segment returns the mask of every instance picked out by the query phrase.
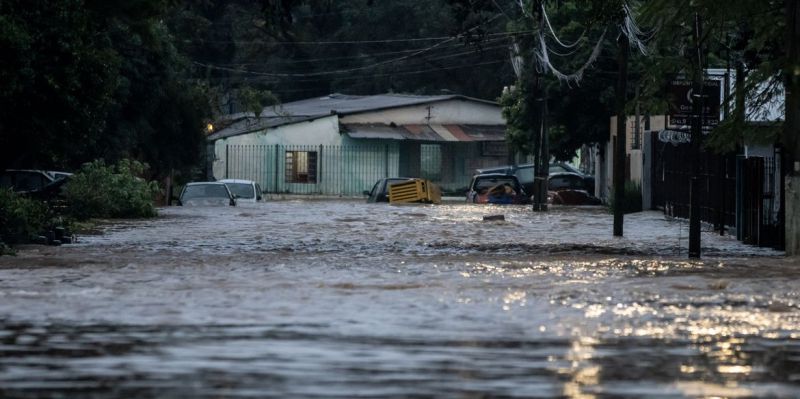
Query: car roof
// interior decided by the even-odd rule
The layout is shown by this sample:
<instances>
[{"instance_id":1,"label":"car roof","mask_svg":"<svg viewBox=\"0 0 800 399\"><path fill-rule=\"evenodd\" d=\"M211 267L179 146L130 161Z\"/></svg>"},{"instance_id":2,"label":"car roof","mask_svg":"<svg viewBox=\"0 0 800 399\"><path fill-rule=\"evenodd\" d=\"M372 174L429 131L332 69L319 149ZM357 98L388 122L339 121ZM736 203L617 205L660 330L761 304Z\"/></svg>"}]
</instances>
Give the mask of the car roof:
<instances>
[{"instance_id":1,"label":"car roof","mask_svg":"<svg viewBox=\"0 0 800 399\"><path fill-rule=\"evenodd\" d=\"M249 184L255 184L255 182L251 180L239 179L223 179L218 181L218 182L227 183Z\"/></svg>"},{"instance_id":2,"label":"car roof","mask_svg":"<svg viewBox=\"0 0 800 399\"><path fill-rule=\"evenodd\" d=\"M189 182L191 183L187 183L186 186L201 185L224 185L224 183L222 182Z\"/></svg>"},{"instance_id":3,"label":"car roof","mask_svg":"<svg viewBox=\"0 0 800 399\"><path fill-rule=\"evenodd\" d=\"M482 178L500 178L518 180L516 176L514 175L507 174L501 173L486 173L482 174L478 174L474 176L473 175L473 179Z\"/></svg>"}]
</instances>

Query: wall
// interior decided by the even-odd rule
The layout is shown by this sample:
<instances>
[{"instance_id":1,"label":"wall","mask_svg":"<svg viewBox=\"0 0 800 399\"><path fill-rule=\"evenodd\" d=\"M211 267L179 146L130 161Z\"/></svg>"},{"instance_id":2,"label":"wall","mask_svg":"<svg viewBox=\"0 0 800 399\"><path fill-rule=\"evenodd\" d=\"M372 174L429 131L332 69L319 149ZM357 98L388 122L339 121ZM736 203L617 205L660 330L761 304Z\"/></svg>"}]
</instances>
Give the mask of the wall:
<instances>
[{"instance_id":1,"label":"wall","mask_svg":"<svg viewBox=\"0 0 800 399\"><path fill-rule=\"evenodd\" d=\"M338 118L334 115L319 119L271 128L265 131L261 131L220 139L214 142L213 175L215 179L224 178L226 163L226 145L274 145L278 144L287 145L341 145L342 141L338 128Z\"/></svg>"},{"instance_id":2,"label":"wall","mask_svg":"<svg viewBox=\"0 0 800 399\"><path fill-rule=\"evenodd\" d=\"M649 155L646 151L642 151L644 144L644 137L651 131L656 131L664 129L666 125L666 117L662 115L648 117L640 116L638 141L635 134L636 130L636 116L628 116L626 123L626 153L627 163L626 178L643 186L650 184L644 181L650 177L650 170L644 166L649 164L647 159ZM595 164L597 169L595 173L596 183L595 196L607 200L613 186L613 141L616 136L616 116L611 116L609 125L611 141L606 142L606 148L605 157L599 157Z\"/></svg>"}]
</instances>

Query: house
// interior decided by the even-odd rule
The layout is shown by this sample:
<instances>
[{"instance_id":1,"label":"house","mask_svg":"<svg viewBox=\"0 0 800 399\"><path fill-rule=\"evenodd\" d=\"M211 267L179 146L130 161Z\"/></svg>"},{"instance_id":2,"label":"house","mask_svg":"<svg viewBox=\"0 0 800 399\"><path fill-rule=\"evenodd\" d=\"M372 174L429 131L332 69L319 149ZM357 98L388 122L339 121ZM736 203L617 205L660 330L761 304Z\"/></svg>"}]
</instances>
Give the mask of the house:
<instances>
[{"instance_id":1,"label":"house","mask_svg":"<svg viewBox=\"0 0 800 399\"><path fill-rule=\"evenodd\" d=\"M457 95L441 95L433 96L390 94L363 96L333 94L265 108L259 116L242 115L222 129L208 136L213 157L211 170L215 179L238 178L257 181L269 193L307 193L350 196L359 195L381 178L399 176L428 178L438 183L446 191L458 191L466 187L475 169L505 163L509 155L505 142L505 123L498 103Z\"/></svg>"}]
</instances>

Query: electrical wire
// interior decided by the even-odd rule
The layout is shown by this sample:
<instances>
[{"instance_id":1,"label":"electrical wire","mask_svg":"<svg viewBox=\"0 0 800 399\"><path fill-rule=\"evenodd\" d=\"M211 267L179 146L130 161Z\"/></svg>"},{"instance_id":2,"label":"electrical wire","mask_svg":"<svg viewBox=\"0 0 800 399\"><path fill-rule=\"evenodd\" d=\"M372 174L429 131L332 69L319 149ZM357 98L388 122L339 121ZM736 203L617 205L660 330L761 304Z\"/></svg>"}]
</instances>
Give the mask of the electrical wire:
<instances>
[{"instance_id":1,"label":"electrical wire","mask_svg":"<svg viewBox=\"0 0 800 399\"><path fill-rule=\"evenodd\" d=\"M423 54L437 48L446 43L451 42L462 36L460 35L448 38L433 45L407 55L363 66L337 70L319 72L303 73L272 73L252 71L248 71L239 69L224 67L203 63L196 61L192 61L193 64L204 67L219 70L265 76L278 77L304 77L332 75L356 72L375 68L381 66L390 64L409 59L416 56ZM469 33L498 18L501 15L499 14L466 31Z\"/></svg>"},{"instance_id":2,"label":"electrical wire","mask_svg":"<svg viewBox=\"0 0 800 399\"><path fill-rule=\"evenodd\" d=\"M374 44L403 43L442 40L449 40L455 38L452 36L441 36L437 37L411 38L371 40L353 40L331 41L271 41L267 42L262 40L203 40L185 39L180 41L184 43L195 43L199 41L204 43L221 44L266 44L289 45L333 45L356 44ZM523 30L521 31L514 31L489 33L485 36L510 36L534 32L530 30ZM498 18L499 14L491 18L487 21L467 31L469 32L475 30L479 27Z\"/></svg>"},{"instance_id":3,"label":"electrical wire","mask_svg":"<svg viewBox=\"0 0 800 399\"><path fill-rule=\"evenodd\" d=\"M570 49L575 47L584 42L586 31L584 31L574 43L570 44L566 44L561 41L558 37L549 20L544 3L541 3L541 10L545 24L548 28L554 40L561 46L567 49Z\"/></svg>"}]
</instances>

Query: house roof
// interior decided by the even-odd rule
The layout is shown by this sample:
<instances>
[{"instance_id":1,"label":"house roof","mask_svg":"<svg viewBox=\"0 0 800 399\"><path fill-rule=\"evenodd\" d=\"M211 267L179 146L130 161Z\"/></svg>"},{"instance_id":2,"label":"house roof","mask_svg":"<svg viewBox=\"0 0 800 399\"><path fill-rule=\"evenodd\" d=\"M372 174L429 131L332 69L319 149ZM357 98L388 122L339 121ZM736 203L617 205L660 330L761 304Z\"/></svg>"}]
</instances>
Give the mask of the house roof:
<instances>
[{"instance_id":1,"label":"house roof","mask_svg":"<svg viewBox=\"0 0 800 399\"><path fill-rule=\"evenodd\" d=\"M210 135L206 139L211 141L253 132L260 131L266 129L307 120L314 119L313 117L299 116L277 116L265 118L246 117L235 122L221 130Z\"/></svg>"},{"instance_id":2,"label":"house roof","mask_svg":"<svg viewBox=\"0 0 800 399\"><path fill-rule=\"evenodd\" d=\"M361 96L338 94L333 94L325 96L292 102L264 108L260 116L244 113L228 118L233 123L207 137L208 142L303 121L313 120L333 115L345 115L454 100L467 101L497 106L495 102L458 95L442 95L428 96L422 95L388 94ZM343 128L352 138L374 138L404 140L449 141L490 141L503 140L505 126L453 125L408 125L403 126L354 124Z\"/></svg>"},{"instance_id":3,"label":"house roof","mask_svg":"<svg viewBox=\"0 0 800 399\"><path fill-rule=\"evenodd\" d=\"M432 96L399 94L384 94L364 96L337 94L331 94L326 96L292 102L276 106L266 107L262 112L261 117L288 116L304 116L308 117L334 114L345 115L401 107L445 101L452 100L470 101L497 106L495 102L458 95L436 95Z\"/></svg>"},{"instance_id":4,"label":"house roof","mask_svg":"<svg viewBox=\"0 0 800 399\"><path fill-rule=\"evenodd\" d=\"M505 137L505 126L499 125L458 125L454 124L440 125L397 125L375 124L340 124L340 130L352 138L359 139L382 139L405 140L434 141L503 141Z\"/></svg>"}]
</instances>

